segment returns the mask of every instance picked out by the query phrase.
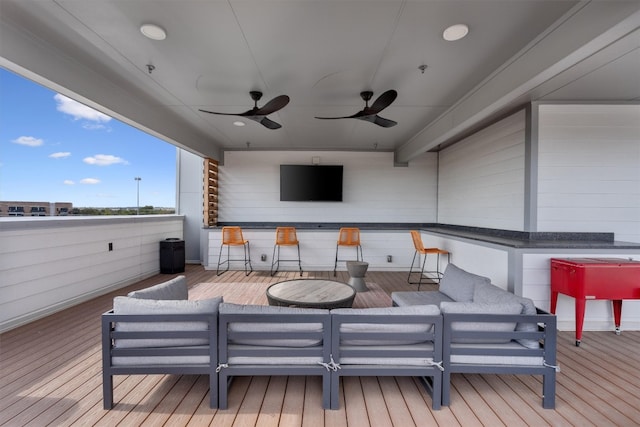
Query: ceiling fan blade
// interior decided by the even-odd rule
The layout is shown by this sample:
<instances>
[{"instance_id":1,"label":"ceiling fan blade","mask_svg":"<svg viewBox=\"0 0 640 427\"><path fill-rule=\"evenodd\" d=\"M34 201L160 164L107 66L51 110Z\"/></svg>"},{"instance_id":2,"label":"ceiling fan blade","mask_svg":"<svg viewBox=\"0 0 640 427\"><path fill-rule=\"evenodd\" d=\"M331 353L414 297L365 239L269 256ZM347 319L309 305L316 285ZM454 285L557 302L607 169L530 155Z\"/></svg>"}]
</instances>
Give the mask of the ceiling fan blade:
<instances>
[{"instance_id":1,"label":"ceiling fan blade","mask_svg":"<svg viewBox=\"0 0 640 427\"><path fill-rule=\"evenodd\" d=\"M356 118L353 116L335 117L317 117L317 116L314 118L318 119L327 120L344 119L351 118Z\"/></svg>"},{"instance_id":2,"label":"ceiling fan blade","mask_svg":"<svg viewBox=\"0 0 640 427\"><path fill-rule=\"evenodd\" d=\"M290 99L287 95L278 96L270 101L262 107L258 108L254 113L256 115L261 115L265 116L273 113L283 108L289 103Z\"/></svg>"},{"instance_id":3,"label":"ceiling fan blade","mask_svg":"<svg viewBox=\"0 0 640 427\"><path fill-rule=\"evenodd\" d=\"M378 97L374 103L366 110L368 114L376 114L386 108L392 103L393 103L397 96L397 92L394 90L388 90Z\"/></svg>"},{"instance_id":4,"label":"ceiling fan blade","mask_svg":"<svg viewBox=\"0 0 640 427\"><path fill-rule=\"evenodd\" d=\"M361 120L376 124L382 127L388 128L397 125L397 122L387 119L381 117L376 115L363 115L365 116L357 117L357 118Z\"/></svg>"},{"instance_id":5,"label":"ceiling fan blade","mask_svg":"<svg viewBox=\"0 0 640 427\"><path fill-rule=\"evenodd\" d=\"M230 113L214 112L200 109L199 111L211 114L220 115L239 116L246 114L247 113Z\"/></svg>"},{"instance_id":6,"label":"ceiling fan blade","mask_svg":"<svg viewBox=\"0 0 640 427\"><path fill-rule=\"evenodd\" d=\"M374 118L373 123L374 123L382 127L388 128L397 125L397 122L387 119L381 117L376 115Z\"/></svg>"},{"instance_id":7,"label":"ceiling fan blade","mask_svg":"<svg viewBox=\"0 0 640 427\"><path fill-rule=\"evenodd\" d=\"M336 117L316 117L314 118L321 119L329 120L336 119L343 119L352 118L361 119L367 116L367 114L365 114L365 110L362 110L350 116Z\"/></svg>"},{"instance_id":8,"label":"ceiling fan blade","mask_svg":"<svg viewBox=\"0 0 640 427\"><path fill-rule=\"evenodd\" d=\"M282 127L280 124L266 117L264 117L258 122L260 123L266 127L270 129L278 129Z\"/></svg>"}]
</instances>

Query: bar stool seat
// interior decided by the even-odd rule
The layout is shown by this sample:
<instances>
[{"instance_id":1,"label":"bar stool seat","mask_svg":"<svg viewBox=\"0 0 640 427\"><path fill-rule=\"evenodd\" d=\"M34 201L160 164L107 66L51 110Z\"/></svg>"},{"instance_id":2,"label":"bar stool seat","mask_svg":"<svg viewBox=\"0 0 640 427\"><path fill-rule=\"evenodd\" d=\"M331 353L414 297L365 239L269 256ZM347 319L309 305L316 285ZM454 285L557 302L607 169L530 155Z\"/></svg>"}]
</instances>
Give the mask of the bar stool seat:
<instances>
[{"instance_id":1,"label":"bar stool seat","mask_svg":"<svg viewBox=\"0 0 640 427\"><path fill-rule=\"evenodd\" d=\"M216 274L219 275L229 270L230 262L233 261L243 261L244 263L245 276L247 276L253 271L251 264L249 241L244 239L243 236L241 227L235 226L224 226L222 229L222 241L219 254L219 257ZM230 247L243 246L244 258L230 258ZM227 247L227 255L226 260L222 261L221 258L224 245ZM220 266L226 264L226 269L220 272Z\"/></svg>"},{"instance_id":2,"label":"bar stool seat","mask_svg":"<svg viewBox=\"0 0 640 427\"><path fill-rule=\"evenodd\" d=\"M440 270L440 255L447 255L447 263L450 263L450 252L446 250L438 248L425 248L422 241L420 233L415 230L410 231L414 245L415 250L413 259L410 268L407 280L408 284L417 284L419 290L426 273L433 275L428 279L430 279L439 284L443 276L443 271ZM436 261L436 271L425 271L426 260L429 254L437 256ZM420 270L414 270L414 266L417 256L418 258L418 267L419 265L419 255L425 256ZM411 277L412 273L420 273L419 279L416 283L411 281Z\"/></svg>"},{"instance_id":3,"label":"bar stool seat","mask_svg":"<svg viewBox=\"0 0 640 427\"><path fill-rule=\"evenodd\" d=\"M356 261L363 261L363 257L362 248L360 242L360 233L359 228L355 227L342 227L339 231L339 236L336 247L336 252L333 275L336 276L337 265L338 261L346 261L348 260L338 258L339 249L341 246L348 247L352 247L356 249Z\"/></svg>"},{"instance_id":4,"label":"bar stool seat","mask_svg":"<svg viewBox=\"0 0 640 427\"><path fill-rule=\"evenodd\" d=\"M276 227L276 239L273 252L271 270L271 277L278 271L280 262L297 262L301 277L303 272L301 267L300 250L295 227ZM295 246L297 249L297 259L280 259L280 250L281 246Z\"/></svg>"}]
</instances>

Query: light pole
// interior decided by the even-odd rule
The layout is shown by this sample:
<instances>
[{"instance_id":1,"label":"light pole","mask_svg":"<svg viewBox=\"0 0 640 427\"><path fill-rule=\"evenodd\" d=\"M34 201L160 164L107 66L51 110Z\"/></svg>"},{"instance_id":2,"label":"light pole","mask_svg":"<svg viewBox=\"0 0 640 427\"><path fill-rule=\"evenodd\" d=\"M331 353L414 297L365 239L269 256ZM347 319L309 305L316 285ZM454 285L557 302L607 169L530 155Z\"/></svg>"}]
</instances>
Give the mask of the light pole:
<instances>
[{"instance_id":1,"label":"light pole","mask_svg":"<svg viewBox=\"0 0 640 427\"><path fill-rule=\"evenodd\" d=\"M139 215L139 189L141 178L142 177L136 177L134 178L137 183L137 215Z\"/></svg>"}]
</instances>

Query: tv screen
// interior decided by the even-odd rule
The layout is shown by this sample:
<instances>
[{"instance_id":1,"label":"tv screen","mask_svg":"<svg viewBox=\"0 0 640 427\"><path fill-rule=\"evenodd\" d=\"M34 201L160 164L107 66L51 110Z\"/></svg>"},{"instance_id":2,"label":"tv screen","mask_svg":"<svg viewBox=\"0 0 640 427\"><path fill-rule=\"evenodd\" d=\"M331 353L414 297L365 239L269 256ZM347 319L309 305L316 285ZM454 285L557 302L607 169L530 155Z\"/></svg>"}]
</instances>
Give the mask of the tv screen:
<instances>
[{"instance_id":1,"label":"tv screen","mask_svg":"<svg viewBox=\"0 0 640 427\"><path fill-rule=\"evenodd\" d=\"M343 165L280 165L280 201L342 201Z\"/></svg>"}]
</instances>

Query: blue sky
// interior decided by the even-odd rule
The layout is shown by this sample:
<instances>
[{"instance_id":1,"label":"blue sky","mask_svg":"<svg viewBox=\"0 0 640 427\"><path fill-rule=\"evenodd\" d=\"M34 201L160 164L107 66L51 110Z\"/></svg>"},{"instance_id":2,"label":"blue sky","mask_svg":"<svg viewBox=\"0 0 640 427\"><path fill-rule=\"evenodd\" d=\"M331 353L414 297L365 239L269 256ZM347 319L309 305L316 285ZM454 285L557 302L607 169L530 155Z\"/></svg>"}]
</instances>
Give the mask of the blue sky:
<instances>
[{"instance_id":1,"label":"blue sky","mask_svg":"<svg viewBox=\"0 0 640 427\"><path fill-rule=\"evenodd\" d=\"M0 201L72 202L74 207L136 207L137 183L134 177L140 177L140 206L175 207L176 169L176 147L9 71L0 67Z\"/></svg>"}]
</instances>

